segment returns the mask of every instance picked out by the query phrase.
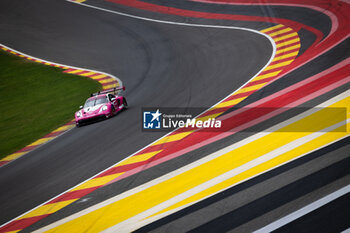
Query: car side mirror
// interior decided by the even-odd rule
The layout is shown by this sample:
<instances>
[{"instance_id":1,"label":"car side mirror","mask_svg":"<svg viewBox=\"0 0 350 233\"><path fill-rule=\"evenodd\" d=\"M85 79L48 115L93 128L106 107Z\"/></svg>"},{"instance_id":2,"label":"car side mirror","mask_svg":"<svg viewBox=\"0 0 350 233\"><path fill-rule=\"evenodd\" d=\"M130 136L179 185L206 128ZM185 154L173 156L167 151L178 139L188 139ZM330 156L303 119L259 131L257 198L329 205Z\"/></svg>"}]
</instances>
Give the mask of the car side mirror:
<instances>
[{"instance_id":1,"label":"car side mirror","mask_svg":"<svg viewBox=\"0 0 350 233\"><path fill-rule=\"evenodd\" d=\"M78 107L81 109L84 107L82 106Z\"/></svg>"}]
</instances>

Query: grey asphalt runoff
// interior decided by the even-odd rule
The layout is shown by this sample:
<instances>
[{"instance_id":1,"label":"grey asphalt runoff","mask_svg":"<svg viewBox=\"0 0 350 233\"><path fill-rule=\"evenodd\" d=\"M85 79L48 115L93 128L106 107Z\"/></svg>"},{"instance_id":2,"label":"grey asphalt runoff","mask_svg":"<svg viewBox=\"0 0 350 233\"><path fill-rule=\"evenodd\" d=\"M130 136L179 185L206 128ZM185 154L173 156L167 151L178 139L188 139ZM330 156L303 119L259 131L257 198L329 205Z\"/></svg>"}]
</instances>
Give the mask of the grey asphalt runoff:
<instances>
[{"instance_id":1,"label":"grey asphalt runoff","mask_svg":"<svg viewBox=\"0 0 350 233\"><path fill-rule=\"evenodd\" d=\"M210 106L240 86L257 72L268 60L271 55L271 47L266 39L253 33L231 30L186 27L146 22L98 11L62 1L34 1L25 3L5 0L0 3L0 42L31 55L61 63L109 72L119 77L125 83L130 109L109 120L73 130L22 158L0 169L0 210L0 224L62 192L126 157L162 135L154 133L142 133L140 119L141 107L157 106L170 107L180 106L191 107ZM301 207L335 190L348 182L346 164L349 140L343 140L338 143L230 189L145 227L139 231L169 232L226 230L240 232L249 232L291 212L293 208ZM198 159L210 153L251 135L253 133L240 133L128 178L98 190L86 196L86 202L77 202L30 227L25 232L31 231L107 198L122 192ZM308 24L318 28L327 34L330 25L324 15L302 9L293 8L235 7L229 6L215 7L183 1L154 1L149 2L168 4L177 4L176 7L214 12L232 13L234 8L239 12L254 15L273 15L298 18ZM285 78L267 87L246 99L242 106L308 77L344 59L345 43L338 48L335 55L331 51L317 61L290 74ZM155 18L183 22L240 26L258 29L266 28L268 24L257 22L234 22L185 18L158 14L116 5L99 0L87 2L115 10ZM347 85L306 104L309 108L347 89ZM308 32L300 32L303 52L314 39ZM291 113L257 126L257 130L261 130L292 115ZM226 221L233 216L235 221Z\"/></svg>"}]
</instances>

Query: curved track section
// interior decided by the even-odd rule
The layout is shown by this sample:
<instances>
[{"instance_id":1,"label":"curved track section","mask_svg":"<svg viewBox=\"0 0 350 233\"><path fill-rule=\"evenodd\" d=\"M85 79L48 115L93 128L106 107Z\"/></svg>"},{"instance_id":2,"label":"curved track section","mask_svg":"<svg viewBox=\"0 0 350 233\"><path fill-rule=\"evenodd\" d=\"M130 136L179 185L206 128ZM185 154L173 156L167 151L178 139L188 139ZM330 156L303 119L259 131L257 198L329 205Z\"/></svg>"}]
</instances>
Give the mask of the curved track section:
<instances>
[{"instance_id":1,"label":"curved track section","mask_svg":"<svg viewBox=\"0 0 350 233\"><path fill-rule=\"evenodd\" d=\"M271 47L266 39L253 33L226 29L220 26L241 26L261 30L283 43L291 42L294 36L286 31L289 26L297 32L301 40L301 48L295 61L290 62L272 78L262 83L267 86L234 103L247 109L221 111L219 118L230 123L225 134L217 133L206 134L181 132L162 138L161 151L151 155L129 158L133 159L146 158L137 173L121 176L117 166L83 185L85 190L99 186L97 182L110 183L77 201L74 191L65 196L68 201L40 207L14 222L3 227L2 231L18 230L37 222L24 231L47 230L54 232L71 231L147 231L251 231L256 230L283 216L348 184L348 132L340 129L348 123L337 116L322 119L323 111L292 112L283 110L284 106L329 107L349 106L349 60L346 52L349 32L346 26L348 6L346 2L340 1L325 9L323 5L301 5L294 1L289 5L274 1L264 4L253 1L250 6L234 1L180 1L176 2L123 0L97 1L90 0L88 8L55 1L56 7L74 12L83 21L79 26L88 25L101 26L95 29L121 41L113 46L116 50L106 49L110 38L106 36L98 37L104 44L93 47L91 38L82 41L91 47L69 44L75 41L74 37L63 29L65 43L71 50L68 54L85 58L82 62L63 55L67 62L81 62L89 67L117 74L132 91L128 93L135 104L134 109L109 121L87 127L82 131L73 131L27 157L19 160L5 171L5 177L0 184L11 187L7 181L17 182L25 175L34 174L27 170L39 165L38 173L50 175L34 182L28 175L29 190L13 186L13 190L25 192L10 198L6 192L0 196L14 201L3 205L5 209L14 211L12 215L3 217L9 219L37 205L21 200L42 202L116 162L150 142L161 135L145 135L135 129L137 106L163 106L203 106L203 102L212 105L255 75L266 63L271 55ZM342 199L329 205L336 206L342 214L323 230L343 230L347 228L346 217L348 212L343 210L347 199ZM187 23L218 24L221 28L198 28L177 24L163 25L159 21L183 22ZM7 33L4 39L24 49L31 49L16 33ZM56 47L49 52L34 46L31 52L58 58ZM49 166L52 161L63 163L52 175L39 167ZM309 132L297 133L290 129L299 125L311 125L315 127ZM96 49L106 56L102 61L89 60L88 54L93 54ZM275 112L249 112L249 108L272 107L280 109ZM313 221L329 215L329 209L312 212ZM306 223L303 218L297 223L290 223L284 229L296 229ZM41 41L62 46L49 39L51 32L46 30ZM223 91L219 93L202 93L206 85ZM119 59L121 66L113 66L111 58ZM156 20L139 23L142 17L150 17ZM31 194L30 191L48 191L52 194ZM275 69L277 64L289 61L289 57L283 57L281 62L271 64ZM119 134L106 130L117 125ZM167 163L160 163L166 155L172 155ZM312 224L305 227L317 231L321 230ZM127 63L128 55L138 66ZM254 130L240 133L244 126ZM125 14L142 15L131 19ZM46 12L51 6L42 2ZM9 176L11 172L17 172L19 177ZM77 160L67 158L77 153ZM217 108L205 114L216 114ZM93 147L82 142L95 142ZM235 100L229 97L222 104ZM2 28L8 32L10 23ZM84 34L86 29L74 28ZM189 48L196 48L195 52L189 53ZM31 33L34 28L25 25ZM77 161L84 156L84 162Z\"/></svg>"},{"instance_id":2,"label":"curved track section","mask_svg":"<svg viewBox=\"0 0 350 233\"><path fill-rule=\"evenodd\" d=\"M1 219L3 223L50 199L129 155L158 138L160 134L141 133L139 118L141 106L210 106L239 87L258 72L270 60L272 49L270 41L261 35L247 31L188 27L147 22L94 10L61 1L48 2L44 1L31 2L24 5L13 1L2 1L2 22L8 22L1 26L1 40L4 44L29 54L59 63L99 70L118 75L128 89L127 98L131 106L129 110L110 120L72 130L24 157L1 169L1 200L8 200L2 203ZM208 86L217 91L203 92ZM222 88L223 83L233 84ZM252 56L260 58L252 60Z\"/></svg>"}]
</instances>

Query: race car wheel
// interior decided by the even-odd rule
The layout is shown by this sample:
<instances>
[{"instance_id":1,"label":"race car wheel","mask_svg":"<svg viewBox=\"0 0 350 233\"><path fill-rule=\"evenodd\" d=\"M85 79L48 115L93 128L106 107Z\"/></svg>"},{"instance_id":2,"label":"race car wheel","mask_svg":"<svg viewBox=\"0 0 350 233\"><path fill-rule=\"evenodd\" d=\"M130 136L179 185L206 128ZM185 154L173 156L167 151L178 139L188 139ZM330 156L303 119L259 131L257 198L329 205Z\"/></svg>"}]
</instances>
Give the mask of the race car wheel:
<instances>
[{"instance_id":1,"label":"race car wheel","mask_svg":"<svg viewBox=\"0 0 350 233\"><path fill-rule=\"evenodd\" d=\"M128 106L127 102L125 98L123 98L123 101L124 109L127 109L128 107Z\"/></svg>"},{"instance_id":2,"label":"race car wheel","mask_svg":"<svg viewBox=\"0 0 350 233\"><path fill-rule=\"evenodd\" d=\"M79 128L80 126L80 125L77 121L76 123L76 127Z\"/></svg>"}]
</instances>

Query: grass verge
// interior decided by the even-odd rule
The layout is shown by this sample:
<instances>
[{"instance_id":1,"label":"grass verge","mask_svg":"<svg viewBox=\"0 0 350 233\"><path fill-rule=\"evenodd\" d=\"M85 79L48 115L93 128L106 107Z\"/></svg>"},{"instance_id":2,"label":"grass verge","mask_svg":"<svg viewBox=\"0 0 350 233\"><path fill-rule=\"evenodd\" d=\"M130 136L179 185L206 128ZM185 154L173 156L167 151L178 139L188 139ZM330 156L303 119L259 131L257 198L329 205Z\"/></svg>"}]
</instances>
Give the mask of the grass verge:
<instances>
[{"instance_id":1,"label":"grass verge","mask_svg":"<svg viewBox=\"0 0 350 233\"><path fill-rule=\"evenodd\" d=\"M101 89L101 85L96 81L80 76L63 73L62 69L39 64L1 51L0 54L0 153L0 159L18 150L49 133L74 118L74 113L90 94Z\"/></svg>"}]
</instances>

